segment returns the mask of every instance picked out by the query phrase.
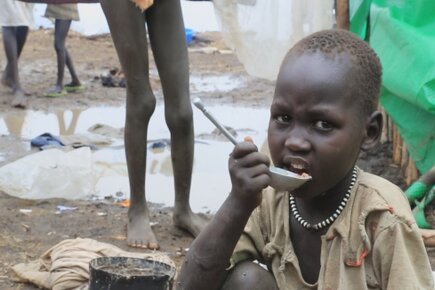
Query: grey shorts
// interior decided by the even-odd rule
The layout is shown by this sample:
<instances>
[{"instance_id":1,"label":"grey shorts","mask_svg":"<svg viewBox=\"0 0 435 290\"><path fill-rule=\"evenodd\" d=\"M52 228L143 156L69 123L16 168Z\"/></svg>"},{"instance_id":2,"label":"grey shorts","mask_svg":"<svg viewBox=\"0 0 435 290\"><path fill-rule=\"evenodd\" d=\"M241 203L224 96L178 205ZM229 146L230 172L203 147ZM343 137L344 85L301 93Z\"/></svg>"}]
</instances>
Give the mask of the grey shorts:
<instances>
[{"instance_id":1,"label":"grey shorts","mask_svg":"<svg viewBox=\"0 0 435 290\"><path fill-rule=\"evenodd\" d=\"M47 8L44 16L48 18L58 19L63 20L71 20L78 21L80 20L78 11L78 7L77 4L47 4Z\"/></svg>"}]
</instances>

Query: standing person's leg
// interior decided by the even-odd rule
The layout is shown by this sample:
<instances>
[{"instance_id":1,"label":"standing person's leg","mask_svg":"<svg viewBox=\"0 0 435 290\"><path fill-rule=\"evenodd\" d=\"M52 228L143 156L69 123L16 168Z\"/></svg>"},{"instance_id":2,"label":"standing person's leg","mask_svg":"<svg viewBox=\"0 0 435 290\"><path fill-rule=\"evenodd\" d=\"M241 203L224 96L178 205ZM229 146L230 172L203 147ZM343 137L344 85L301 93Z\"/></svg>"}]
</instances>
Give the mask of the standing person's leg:
<instances>
[{"instance_id":1,"label":"standing person's leg","mask_svg":"<svg viewBox=\"0 0 435 290\"><path fill-rule=\"evenodd\" d=\"M74 67L72 59L67 49L65 49L66 61L66 65L70 73L71 77L71 82L64 86L66 87L68 86L69 88L76 88L81 86L81 83L78 77ZM74 89L72 89L73 92Z\"/></svg>"},{"instance_id":2,"label":"standing person's leg","mask_svg":"<svg viewBox=\"0 0 435 290\"><path fill-rule=\"evenodd\" d=\"M102 0L101 5L107 19L115 47L125 75L127 91L125 134L125 144L130 187L130 205L128 213L128 234L127 241L128 245L136 247L145 247L156 250L159 246L150 226L149 210L146 204L145 191L147 133L149 120L154 111L156 103L149 80L149 71L148 48L145 25L145 16L131 1L123 0Z\"/></svg>"},{"instance_id":3,"label":"standing person's leg","mask_svg":"<svg viewBox=\"0 0 435 290\"><path fill-rule=\"evenodd\" d=\"M175 204L173 217L175 225L184 229L196 236L206 223L204 219L192 213L189 201L192 173L194 149L194 139L193 116L189 92L189 61L182 14L180 0L157 0L146 12L150 40L162 85L165 104L165 116L171 135L171 155L174 172L175 192Z\"/></svg>"},{"instance_id":4,"label":"standing person's leg","mask_svg":"<svg viewBox=\"0 0 435 290\"><path fill-rule=\"evenodd\" d=\"M29 27L25 26L19 26L17 27L16 28L17 49L17 52L18 60L21 55L23 48L26 42L29 30Z\"/></svg>"},{"instance_id":5,"label":"standing person's leg","mask_svg":"<svg viewBox=\"0 0 435 290\"><path fill-rule=\"evenodd\" d=\"M24 45L28 32L28 28L22 29L18 29L18 27L2 27L2 31L3 41L7 62L6 68L2 78L2 83L7 86L11 87L14 94L14 98L11 103L13 107L25 107L26 105L25 93L22 87L19 79L18 66L18 59Z\"/></svg>"},{"instance_id":6,"label":"standing person's leg","mask_svg":"<svg viewBox=\"0 0 435 290\"><path fill-rule=\"evenodd\" d=\"M66 62L67 52L65 46L65 41L71 24L71 20L67 20L55 19L54 42L54 48L56 52L57 58L57 78L56 83L54 87L49 89L47 93L48 96L63 95L67 92L64 91L63 83L64 73Z\"/></svg>"},{"instance_id":7,"label":"standing person's leg","mask_svg":"<svg viewBox=\"0 0 435 290\"><path fill-rule=\"evenodd\" d=\"M20 26L16 27L9 27L14 29L15 40L17 45L17 63L20 56L27 38L29 29L27 26ZM11 81L13 72L10 67L8 62L6 66L5 70L2 76L2 84L4 85L12 88L12 81ZM6 45L5 48L6 50Z\"/></svg>"},{"instance_id":8,"label":"standing person's leg","mask_svg":"<svg viewBox=\"0 0 435 290\"><path fill-rule=\"evenodd\" d=\"M16 31L16 27L2 27L2 32L3 44L7 61L6 66L2 75L2 84L9 87L13 89L15 85L14 80L14 74L18 75L18 64L17 44Z\"/></svg>"}]
</instances>

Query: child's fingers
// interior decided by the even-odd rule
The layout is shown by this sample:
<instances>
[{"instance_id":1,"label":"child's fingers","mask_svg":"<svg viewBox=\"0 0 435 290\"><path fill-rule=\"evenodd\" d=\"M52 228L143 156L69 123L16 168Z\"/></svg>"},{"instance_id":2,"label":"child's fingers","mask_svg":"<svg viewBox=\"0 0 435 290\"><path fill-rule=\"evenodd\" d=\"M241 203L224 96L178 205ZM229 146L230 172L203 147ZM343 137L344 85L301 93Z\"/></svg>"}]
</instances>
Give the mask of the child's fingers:
<instances>
[{"instance_id":1,"label":"child's fingers","mask_svg":"<svg viewBox=\"0 0 435 290\"><path fill-rule=\"evenodd\" d=\"M249 142L253 143L253 140L251 136L245 136L244 139L245 142Z\"/></svg>"},{"instance_id":2,"label":"child's fingers","mask_svg":"<svg viewBox=\"0 0 435 290\"><path fill-rule=\"evenodd\" d=\"M258 148L257 147L253 142L252 137L248 136L244 138L244 142L241 142L237 144L234 148L233 152L231 154L232 158L237 159L242 158L254 152L258 152Z\"/></svg>"}]
</instances>

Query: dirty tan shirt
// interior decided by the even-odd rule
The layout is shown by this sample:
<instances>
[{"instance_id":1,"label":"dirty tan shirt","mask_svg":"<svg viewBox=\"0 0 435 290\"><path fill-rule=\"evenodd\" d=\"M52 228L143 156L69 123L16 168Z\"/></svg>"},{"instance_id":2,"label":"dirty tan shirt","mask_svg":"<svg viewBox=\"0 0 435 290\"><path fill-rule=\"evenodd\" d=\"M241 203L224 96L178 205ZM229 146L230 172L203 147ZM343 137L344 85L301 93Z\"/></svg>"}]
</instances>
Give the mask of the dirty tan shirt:
<instances>
[{"instance_id":1,"label":"dirty tan shirt","mask_svg":"<svg viewBox=\"0 0 435 290\"><path fill-rule=\"evenodd\" d=\"M295 290L317 289L322 290L382 289L389 290L434 289L434 282L428 256L406 198L399 188L382 178L359 170L358 180L351 193L351 197L342 213L322 237L321 254L321 267L318 281L315 285L304 282L299 266L298 259L295 255L289 233L289 194L285 192L275 192L271 187L264 191L262 204L253 212L237 245L231 260L232 266L243 260L257 260L265 264L272 272L280 290Z\"/></svg>"}]
</instances>

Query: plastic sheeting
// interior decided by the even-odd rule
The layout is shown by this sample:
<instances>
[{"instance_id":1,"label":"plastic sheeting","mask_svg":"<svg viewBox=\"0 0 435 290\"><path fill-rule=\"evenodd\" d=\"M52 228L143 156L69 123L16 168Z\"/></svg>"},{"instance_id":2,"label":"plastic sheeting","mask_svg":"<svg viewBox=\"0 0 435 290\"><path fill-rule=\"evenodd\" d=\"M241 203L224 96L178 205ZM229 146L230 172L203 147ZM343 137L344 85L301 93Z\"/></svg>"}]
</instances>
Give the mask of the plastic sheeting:
<instances>
[{"instance_id":1,"label":"plastic sheeting","mask_svg":"<svg viewBox=\"0 0 435 290\"><path fill-rule=\"evenodd\" d=\"M402 0L352 0L350 5L351 27L352 31L367 39L380 58L383 66L383 88L381 98L382 104L397 126L413 160L422 174L429 170L435 163L435 15L435 1L419 0L408 1Z\"/></svg>"},{"instance_id":2,"label":"plastic sheeting","mask_svg":"<svg viewBox=\"0 0 435 290\"><path fill-rule=\"evenodd\" d=\"M306 35L319 30L332 28L334 24L333 5L333 0L276 0L272 1L256 0L214 0L215 11L226 43L235 53L249 74L266 79L275 80L282 60L290 47Z\"/></svg>"},{"instance_id":3,"label":"plastic sheeting","mask_svg":"<svg viewBox=\"0 0 435 290\"><path fill-rule=\"evenodd\" d=\"M24 157L6 165L0 168L0 190L10 195L22 198L32 199L51 198L82 199L88 198L94 191L95 181L91 150L87 147L77 149L67 152L57 149L50 149L38 152Z\"/></svg>"}]
</instances>

